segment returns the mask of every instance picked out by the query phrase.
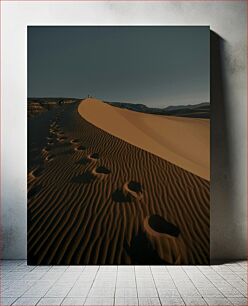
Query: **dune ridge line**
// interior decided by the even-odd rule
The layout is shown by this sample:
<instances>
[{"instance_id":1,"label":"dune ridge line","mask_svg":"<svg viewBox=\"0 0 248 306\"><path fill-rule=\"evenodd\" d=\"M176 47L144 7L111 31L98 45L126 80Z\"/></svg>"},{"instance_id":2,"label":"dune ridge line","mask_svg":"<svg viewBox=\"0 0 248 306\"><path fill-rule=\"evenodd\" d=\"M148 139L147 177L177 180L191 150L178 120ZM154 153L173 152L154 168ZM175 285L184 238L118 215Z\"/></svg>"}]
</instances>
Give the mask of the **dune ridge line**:
<instances>
[{"instance_id":1,"label":"dune ridge line","mask_svg":"<svg viewBox=\"0 0 248 306\"><path fill-rule=\"evenodd\" d=\"M78 107L79 115L92 124L108 133L125 141L137 147L147 151L164 159L196 175L209 181L210 179L210 120L206 119L190 118L158 115L140 113L133 111L112 106L100 100L92 98L82 100Z\"/></svg>"}]
</instances>

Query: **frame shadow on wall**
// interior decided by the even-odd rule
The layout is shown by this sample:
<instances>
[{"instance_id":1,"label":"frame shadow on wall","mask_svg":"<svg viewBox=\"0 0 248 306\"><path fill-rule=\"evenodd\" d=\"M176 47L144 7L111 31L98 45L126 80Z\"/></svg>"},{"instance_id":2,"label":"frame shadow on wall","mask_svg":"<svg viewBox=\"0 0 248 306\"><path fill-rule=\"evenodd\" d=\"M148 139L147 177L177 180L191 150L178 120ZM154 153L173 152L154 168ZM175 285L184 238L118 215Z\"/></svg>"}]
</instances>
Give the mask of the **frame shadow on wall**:
<instances>
[{"instance_id":1,"label":"frame shadow on wall","mask_svg":"<svg viewBox=\"0 0 248 306\"><path fill-rule=\"evenodd\" d=\"M218 263L223 263L227 262L231 255L235 253L235 241L239 241L240 237L239 225L235 221L235 204L233 198L233 186L234 175L231 160L231 151L230 124L228 120L229 116L226 101L226 86L224 76L224 58L225 52L224 48L225 42L219 35L212 31L210 33L210 66L211 70L210 77L210 90L211 112L211 190L210 194L211 198L210 221L210 252L211 264ZM234 243L227 244L227 240L233 241Z\"/></svg>"}]
</instances>

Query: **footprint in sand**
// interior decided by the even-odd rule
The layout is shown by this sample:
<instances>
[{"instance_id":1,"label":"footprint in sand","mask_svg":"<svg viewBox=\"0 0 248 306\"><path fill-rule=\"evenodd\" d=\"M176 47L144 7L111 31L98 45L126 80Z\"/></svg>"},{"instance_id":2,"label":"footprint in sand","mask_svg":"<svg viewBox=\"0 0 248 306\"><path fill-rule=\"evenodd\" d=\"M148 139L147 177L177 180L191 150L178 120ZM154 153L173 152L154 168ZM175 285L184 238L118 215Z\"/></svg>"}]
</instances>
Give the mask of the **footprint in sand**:
<instances>
[{"instance_id":1,"label":"footprint in sand","mask_svg":"<svg viewBox=\"0 0 248 306\"><path fill-rule=\"evenodd\" d=\"M70 142L73 144L78 144L79 143L79 139L72 139Z\"/></svg>"},{"instance_id":2,"label":"footprint in sand","mask_svg":"<svg viewBox=\"0 0 248 306\"><path fill-rule=\"evenodd\" d=\"M182 264L187 261L187 254L184 242L180 237L180 229L174 224L169 222L164 218L155 214L145 218L144 223L144 228L146 235L153 247L158 253L161 258L170 264Z\"/></svg>"},{"instance_id":3,"label":"footprint in sand","mask_svg":"<svg viewBox=\"0 0 248 306\"><path fill-rule=\"evenodd\" d=\"M113 192L112 196L112 200L115 202L122 203L127 203L132 201L130 194L125 194L122 189L117 189Z\"/></svg>"},{"instance_id":4,"label":"footprint in sand","mask_svg":"<svg viewBox=\"0 0 248 306\"><path fill-rule=\"evenodd\" d=\"M89 171L84 172L83 174L75 176L72 180L73 184L74 183L82 184L81 183L87 184L92 182L97 178Z\"/></svg>"},{"instance_id":5,"label":"footprint in sand","mask_svg":"<svg viewBox=\"0 0 248 306\"><path fill-rule=\"evenodd\" d=\"M47 156L46 156L45 160L49 162L53 160L55 157L56 156L52 154Z\"/></svg>"},{"instance_id":6,"label":"footprint in sand","mask_svg":"<svg viewBox=\"0 0 248 306\"><path fill-rule=\"evenodd\" d=\"M89 155L88 154L88 158L95 161L96 159L97 161L100 157L99 153L93 153Z\"/></svg>"},{"instance_id":7,"label":"footprint in sand","mask_svg":"<svg viewBox=\"0 0 248 306\"><path fill-rule=\"evenodd\" d=\"M139 200L142 199L143 195L142 190L142 186L139 182L133 181L129 181L124 184L123 189L127 192L133 197Z\"/></svg>"},{"instance_id":8,"label":"footprint in sand","mask_svg":"<svg viewBox=\"0 0 248 306\"><path fill-rule=\"evenodd\" d=\"M130 182L126 182L123 186L122 189L117 189L112 195L112 197L113 201L118 202L130 202L134 199L135 199L139 200L143 198L142 187L140 183L135 181L128 181Z\"/></svg>"},{"instance_id":9,"label":"footprint in sand","mask_svg":"<svg viewBox=\"0 0 248 306\"><path fill-rule=\"evenodd\" d=\"M53 139L48 141L47 144L49 146L53 146L57 141L56 137L55 139L54 137Z\"/></svg>"},{"instance_id":10,"label":"footprint in sand","mask_svg":"<svg viewBox=\"0 0 248 306\"><path fill-rule=\"evenodd\" d=\"M28 191L28 196L27 194L28 199L30 199L34 197L41 191L42 187L39 185L36 186L32 188Z\"/></svg>"},{"instance_id":11,"label":"footprint in sand","mask_svg":"<svg viewBox=\"0 0 248 306\"><path fill-rule=\"evenodd\" d=\"M85 146L81 145L79 146L74 148L75 151L85 151L87 148Z\"/></svg>"},{"instance_id":12,"label":"footprint in sand","mask_svg":"<svg viewBox=\"0 0 248 306\"><path fill-rule=\"evenodd\" d=\"M54 141L48 141L47 144L49 146L53 146L54 145Z\"/></svg>"},{"instance_id":13,"label":"footprint in sand","mask_svg":"<svg viewBox=\"0 0 248 306\"><path fill-rule=\"evenodd\" d=\"M64 136L60 137L57 138L57 139L59 142L63 142L68 138Z\"/></svg>"},{"instance_id":14,"label":"footprint in sand","mask_svg":"<svg viewBox=\"0 0 248 306\"><path fill-rule=\"evenodd\" d=\"M47 147L44 147L42 150L48 153L49 152L51 151L51 148Z\"/></svg>"},{"instance_id":15,"label":"footprint in sand","mask_svg":"<svg viewBox=\"0 0 248 306\"><path fill-rule=\"evenodd\" d=\"M179 228L175 225L167 221L162 217L158 215L154 214L156 215L152 215L148 218L146 220L147 225L146 228L161 234L166 234L174 237L178 237L180 233L180 232Z\"/></svg>"},{"instance_id":16,"label":"footprint in sand","mask_svg":"<svg viewBox=\"0 0 248 306\"><path fill-rule=\"evenodd\" d=\"M50 129L49 132L51 138L57 137L56 136L56 132L55 131Z\"/></svg>"},{"instance_id":17,"label":"footprint in sand","mask_svg":"<svg viewBox=\"0 0 248 306\"><path fill-rule=\"evenodd\" d=\"M107 168L103 166L100 166L98 167L94 169L93 169L92 173L95 175L105 176L111 173L111 171Z\"/></svg>"}]
</instances>

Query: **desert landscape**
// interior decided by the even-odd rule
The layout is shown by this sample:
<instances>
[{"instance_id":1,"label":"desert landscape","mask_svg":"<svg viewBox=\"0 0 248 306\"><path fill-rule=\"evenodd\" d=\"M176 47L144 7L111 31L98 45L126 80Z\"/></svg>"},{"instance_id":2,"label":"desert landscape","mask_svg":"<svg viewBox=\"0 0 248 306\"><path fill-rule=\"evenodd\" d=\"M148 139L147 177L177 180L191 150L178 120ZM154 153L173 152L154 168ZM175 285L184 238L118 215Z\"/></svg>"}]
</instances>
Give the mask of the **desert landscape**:
<instances>
[{"instance_id":1,"label":"desert landscape","mask_svg":"<svg viewBox=\"0 0 248 306\"><path fill-rule=\"evenodd\" d=\"M209 106L204 104L194 109L190 108L173 109L167 114L142 109L136 110L121 104L111 103L93 98L77 99L60 98L51 100L47 99L29 99L28 105L28 264L58 264L62 265L109 264L209 264L210 168L210 131Z\"/></svg>"}]
</instances>

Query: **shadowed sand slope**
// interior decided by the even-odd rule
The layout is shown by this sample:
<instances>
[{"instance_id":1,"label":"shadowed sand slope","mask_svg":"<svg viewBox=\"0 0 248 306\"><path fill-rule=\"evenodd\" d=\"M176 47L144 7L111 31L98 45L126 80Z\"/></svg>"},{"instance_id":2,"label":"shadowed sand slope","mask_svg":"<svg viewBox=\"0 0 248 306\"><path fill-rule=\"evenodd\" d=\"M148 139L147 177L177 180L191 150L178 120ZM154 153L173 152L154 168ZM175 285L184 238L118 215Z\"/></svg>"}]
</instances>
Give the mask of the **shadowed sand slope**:
<instances>
[{"instance_id":1,"label":"shadowed sand slope","mask_svg":"<svg viewBox=\"0 0 248 306\"><path fill-rule=\"evenodd\" d=\"M99 100L90 98L81 103L79 107L79 112L83 118L107 132L140 148L152 153L193 173L205 179L209 180L210 176L210 121L206 119L187 118L155 115L136 112L130 110L114 107Z\"/></svg>"},{"instance_id":2,"label":"shadowed sand slope","mask_svg":"<svg viewBox=\"0 0 248 306\"><path fill-rule=\"evenodd\" d=\"M78 104L64 105L29 119L28 147L28 264L205 264L209 263L209 182L163 159L106 132L85 120L78 112Z\"/></svg>"}]
</instances>

